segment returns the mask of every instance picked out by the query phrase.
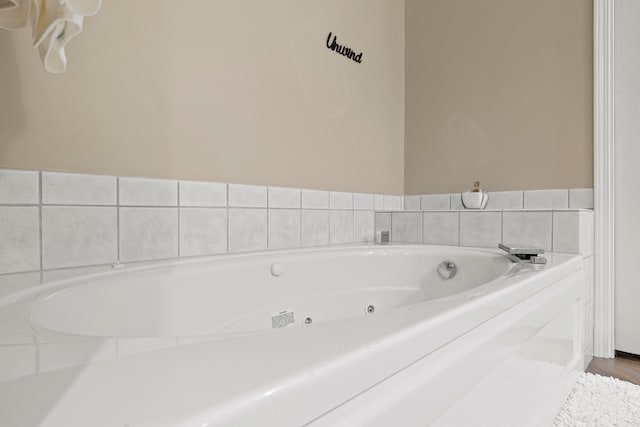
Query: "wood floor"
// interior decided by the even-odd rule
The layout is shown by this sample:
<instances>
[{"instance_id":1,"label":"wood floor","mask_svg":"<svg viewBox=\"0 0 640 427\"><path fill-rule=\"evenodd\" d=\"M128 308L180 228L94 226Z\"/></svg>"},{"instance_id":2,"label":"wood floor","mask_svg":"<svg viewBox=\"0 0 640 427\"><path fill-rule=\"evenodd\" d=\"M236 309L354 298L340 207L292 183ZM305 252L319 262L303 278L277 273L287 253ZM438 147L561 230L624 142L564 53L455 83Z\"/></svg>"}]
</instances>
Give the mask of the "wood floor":
<instances>
[{"instance_id":1,"label":"wood floor","mask_svg":"<svg viewBox=\"0 0 640 427\"><path fill-rule=\"evenodd\" d=\"M640 385L640 359L635 358L631 358L625 355L621 355L617 354L615 359L593 358L586 371L592 373L616 378Z\"/></svg>"}]
</instances>

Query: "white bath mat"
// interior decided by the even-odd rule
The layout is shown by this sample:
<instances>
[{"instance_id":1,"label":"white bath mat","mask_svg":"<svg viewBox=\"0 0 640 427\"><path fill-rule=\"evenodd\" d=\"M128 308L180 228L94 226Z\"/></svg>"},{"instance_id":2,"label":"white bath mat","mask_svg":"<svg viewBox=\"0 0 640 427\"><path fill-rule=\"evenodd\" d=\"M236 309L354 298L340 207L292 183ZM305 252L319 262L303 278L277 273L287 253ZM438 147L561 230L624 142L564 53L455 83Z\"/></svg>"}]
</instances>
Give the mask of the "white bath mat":
<instances>
[{"instance_id":1,"label":"white bath mat","mask_svg":"<svg viewBox=\"0 0 640 427\"><path fill-rule=\"evenodd\" d=\"M634 427L640 426L640 386L613 378L586 373L581 376L555 420L554 427L599 427L603 426Z\"/></svg>"}]
</instances>

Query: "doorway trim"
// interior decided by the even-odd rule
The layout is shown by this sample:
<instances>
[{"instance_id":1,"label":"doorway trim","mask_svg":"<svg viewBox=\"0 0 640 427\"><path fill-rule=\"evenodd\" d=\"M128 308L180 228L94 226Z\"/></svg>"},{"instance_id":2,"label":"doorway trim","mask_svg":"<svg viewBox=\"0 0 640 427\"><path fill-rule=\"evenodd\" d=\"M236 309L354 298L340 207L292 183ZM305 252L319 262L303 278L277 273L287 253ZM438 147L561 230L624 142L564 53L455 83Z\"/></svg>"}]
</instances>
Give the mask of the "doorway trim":
<instances>
[{"instance_id":1,"label":"doorway trim","mask_svg":"<svg viewBox=\"0 0 640 427\"><path fill-rule=\"evenodd\" d=\"M615 209L614 204L615 164L614 159L615 137L614 117L615 99L615 0L594 0L594 195L595 237L594 277L595 283L594 306L594 356L612 358L615 354L615 314Z\"/></svg>"}]
</instances>

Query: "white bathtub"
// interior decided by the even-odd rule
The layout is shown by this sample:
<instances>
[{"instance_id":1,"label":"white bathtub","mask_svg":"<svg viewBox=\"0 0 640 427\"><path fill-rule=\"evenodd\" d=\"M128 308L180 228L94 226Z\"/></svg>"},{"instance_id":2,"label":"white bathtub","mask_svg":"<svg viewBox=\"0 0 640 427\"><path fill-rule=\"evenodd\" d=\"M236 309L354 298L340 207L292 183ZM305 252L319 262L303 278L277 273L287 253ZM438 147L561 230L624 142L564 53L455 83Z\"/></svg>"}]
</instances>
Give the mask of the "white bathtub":
<instances>
[{"instance_id":1,"label":"white bathtub","mask_svg":"<svg viewBox=\"0 0 640 427\"><path fill-rule=\"evenodd\" d=\"M525 425L540 426L552 420L582 366L583 278L579 257L549 253L549 265L539 270L513 263L498 251L426 246L371 246L276 252L185 261L116 270L110 273L56 282L0 300L0 333L5 353L34 347L35 368L22 371L6 362L0 369L11 371L0 384L0 414L11 427L34 426L324 426ZM458 270L454 277L446 281L437 274L437 265L446 260L454 262Z\"/></svg>"}]
</instances>

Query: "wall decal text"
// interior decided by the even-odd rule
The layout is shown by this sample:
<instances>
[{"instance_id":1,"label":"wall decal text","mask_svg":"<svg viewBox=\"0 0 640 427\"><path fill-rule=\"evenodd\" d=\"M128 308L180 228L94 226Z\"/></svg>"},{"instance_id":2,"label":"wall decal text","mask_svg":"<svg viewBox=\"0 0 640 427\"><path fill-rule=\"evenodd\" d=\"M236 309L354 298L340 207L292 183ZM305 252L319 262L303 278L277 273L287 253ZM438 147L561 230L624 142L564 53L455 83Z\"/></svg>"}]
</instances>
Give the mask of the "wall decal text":
<instances>
[{"instance_id":1,"label":"wall decal text","mask_svg":"<svg viewBox=\"0 0 640 427\"><path fill-rule=\"evenodd\" d=\"M338 44L337 40L337 36L333 35L333 41L332 38L332 33L330 32L327 38L326 44L327 48L352 60L358 63L362 63L363 52L357 53L348 46Z\"/></svg>"}]
</instances>

